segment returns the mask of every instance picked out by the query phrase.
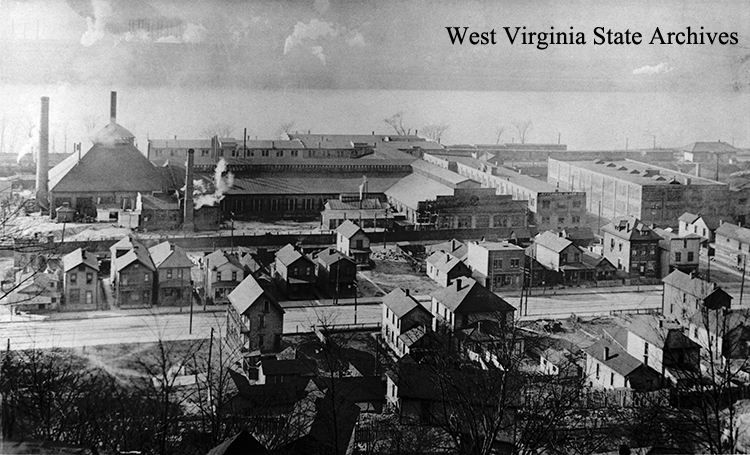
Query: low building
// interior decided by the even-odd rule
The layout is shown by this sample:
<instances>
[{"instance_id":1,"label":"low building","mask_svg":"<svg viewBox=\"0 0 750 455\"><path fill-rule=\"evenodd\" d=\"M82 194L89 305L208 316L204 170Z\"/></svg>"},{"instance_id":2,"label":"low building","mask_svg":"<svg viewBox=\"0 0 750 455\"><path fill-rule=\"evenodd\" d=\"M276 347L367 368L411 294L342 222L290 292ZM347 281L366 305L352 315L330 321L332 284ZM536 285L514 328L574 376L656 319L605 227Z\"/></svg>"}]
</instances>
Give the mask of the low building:
<instances>
[{"instance_id":1,"label":"low building","mask_svg":"<svg viewBox=\"0 0 750 455\"><path fill-rule=\"evenodd\" d=\"M228 294L229 305L227 311L227 340L235 346L239 346L246 360L245 369L257 367L256 359L262 354L279 352L281 348L281 337L283 332L284 310L270 293L266 291L254 277L248 275L233 291Z\"/></svg>"},{"instance_id":2,"label":"low building","mask_svg":"<svg viewBox=\"0 0 750 455\"><path fill-rule=\"evenodd\" d=\"M471 270L472 278L492 292L498 292L502 290L522 288L523 280L523 269L525 257L525 250L519 246L506 242L469 242L465 261Z\"/></svg>"},{"instance_id":3,"label":"low building","mask_svg":"<svg viewBox=\"0 0 750 455\"><path fill-rule=\"evenodd\" d=\"M328 248L318 253L316 257L316 272L318 288L333 298L353 296L356 292L356 283L357 269L356 265L352 259L333 248Z\"/></svg>"},{"instance_id":4,"label":"low building","mask_svg":"<svg viewBox=\"0 0 750 455\"><path fill-rule=\"evenodd\" d=\"M216 304L228 303L228 295L245 279L245 270L236 255L218 249L205 257L203 262L204 266L204 276L205 282L204 286L206 299Z\"/></svg>"},{"instance_id":5,"label":"low building","mask_svg":"<svg viewBox=\"0 0 750 455\"><path fill-rule=\"evenodd\" d=\"M711 164L733 164L737 162L737 155L739 150L726 142L719 141L715 142L695 142L681 148L684 154L684 160L688 162Z\"/></svg>"},{"instance_id":6,"label":"low building","mask_svg":"<svg viewBox=\"0 0 750 455\"><path fill-rule=\"evenodd\" d=\"M650 391L658 389L661 385L661 379L659 373L632 356L621 346L610 340L603 338L585 349L586 355L586 375L588 384L595 388L606 389L627 388L637 391Z\"/></svg>"},{"instance_id":7,"label":"low building","mask_svg":"<svg viewBox=\"0 0 750 455\"><path fill-rule=\"evenodd\" d=\"M99 261L94 254L79 248L63 257L63 299L60 306L61 310L73 311L90 310L100 309Z\"/></svg>"},{"instance_id":8,"label":"low building","mask_svg":"<svg viewBox=\"0 0 750 455\"><path fill-rule=\"evenodd\" d=\"M390 218L390 205L375 198L361 199L355 195L351 197L341 196L337 199L331 199L327 201L321 214L322 219L321 224L322 228L335 230L343 223L347 220L356 220L364 228L372 228L389 229L393 225L394 218L391 214Z\"/></svg>"},{"instance_id":9,"label":"low building","mask_svg":"<svg viewBox=\"0 0 750 455\"><path fill-rule=\"evenodd\" d=\"M336 230L336 249L349 257L353 258L358 267L362 267L369 266L370 256L371 251L369 238L362 229L350 220L345 220Z\"/></svg>"},{"instance_id":10,"label":"low building","mask_svg":"<svg viewBox=\"0 0 750 455\"><path fill-rule=\"evenodd\" d=\"M274 280L281 291L288 297L308 297L314 295L314 288L317 280L315 275L316 269L315 263L306 255L298 250L292 244L288 244L276 253L272 272Z\"/></svg>"},{"instance_id":11,"label":"low building","mask_svg":"<svg viewBox=\"0 0 750 455\"><path fill-rule=\"evenodd\" d=\"M728 222L724 222L715 230L715 260L728 266L736 268L740 270L746 268L747 256L750 251L750 229L745 228Z\"/></svg>"},{"instance_id":12,"label":"low building","mask_svg":"<svg viewBox=\"0 0 750 455\"><path fill-rule=\"evenodd\" d=\"M169 306L189 305L193 297L193 290L191 278L191 270L193 266L185 251L179 246L167 241L149 248L149 252L156 268L157 283L157 293L156 297L158 305Z\"/></svg>"},{"instance_id":13,"label":"low building","mask_svg":"<svg viewBox=\"0 0 750 455\"><path fill-rule=\"evenodd\" d=\"M689 320L693 315L706 309L717 310L721 308L727 309L731 307L732 297L714 283L702 279L698 277L675 270L662 280L663 284L663 294L662 313L665 317L677 320L685 326L689 325Z\"/></svg>"},{"instance_id":14,"label":"low building","mask_svg":"<svg viewBox=\"0 0 750 455\"><path fill-rule=\"evenodd\" d=\"M713 242L715 238L715 230L722 224L722 220L715 216L710 216L685 212L679 219L679 236L685 236L689 234L694 234L700 236L702 239L702 244Z\"/></svg>"},{"instance_id":15,"label":"low building","mask_svg":"<svg viewBox=\"0 0 750 455\"><path fill-rule=\"evenodd\" d=\"M140 210L139 228L146 231L161 230L174 230L178 229L182 226L183 216L179 201L176 197L141 195L139 199L140 207L136 208Z\"/></svg>"},{"instance_id":16,"label":"low building","mask_svg":"<svg viewBox=\"0 0 750 455\"><path fill-rule=\"evenodd\" d=\"M617 217L610 223L601 228L604 235L603 248L603 255L613 264L632 278L638 277L647 278L659 278L660 270L660 259L659 242L662 238L649 227L633 216Z\"/></svg>"},{"instance_id":17,"label":"low building","mask_svg":"<svg viewBox=\"0 0 750 455\"><path fill-rule=\"evenodd\" d=\"M435 252L426 259L426 271L428 276L439 285L444 287L449 285L455 279L459 277L471 277L471 271L465 263L448 253L441 251Z\"/></svg>"},{"instance_id":18,"label":"low building","mask_svg":"<svg viewBox=\"0 0 750 455\"><path fill-rule=\"evenodd\" d=\"M654 231L663 239L659 242L660 252L661 276L665 277L674 270L679 270L686 273L690 273L697 270L699 265L701 237L695 234L688 234L684 236L680 236L671 231L671 229L663 229L655 228Z\"/></svg>"},{"instance_id":19,"label":"low building","mask_svg":"<svg viewBox=\"0 0 750 455\"><path fill-rule=\"evenodd\" d=\"M421 327L426 328L432 326L432 314L415 299L408 289L396 288L383 297L381 335L393 352L399 357L409 354L411 345L419 339L419 337L413 337L402 338L403 335ZM412 335L417 334L413 331Z\"/></svg>"},{"instance_id":20,"label":"low building","mask_svg":"<svg viewBox=\"0 0 750 455\"><path fill-rule=\"evenodd\" d=\"M115 298L119 308L149 308L154 304L155 274L155 267L146 248L139 244L134 244L131 250L116 259L114 266L116 275L115 284Z\"/></svg>"},{"instance_id":21,"label":"low building","mask_svg":"<svg viewBox=\"0 0 750 455\"><path fill-rule=\"evenodd\" d=\"M478 322L488 321L496 323L502 328L511 327L515 308L499 296L491 292L471 278L456 278L450 286L431 292L431 311L433 315L433 330L436 331L440 326L454 332L468 327Z\"/></svg>"}]
</instances>

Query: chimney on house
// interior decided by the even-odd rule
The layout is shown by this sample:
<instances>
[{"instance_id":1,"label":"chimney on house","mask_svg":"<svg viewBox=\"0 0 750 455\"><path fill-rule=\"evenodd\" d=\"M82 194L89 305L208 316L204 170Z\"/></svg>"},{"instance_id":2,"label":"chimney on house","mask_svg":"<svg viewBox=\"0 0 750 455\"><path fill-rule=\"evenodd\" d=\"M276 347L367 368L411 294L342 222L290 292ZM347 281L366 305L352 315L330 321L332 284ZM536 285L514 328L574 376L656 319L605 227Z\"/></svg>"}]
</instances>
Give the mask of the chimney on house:
<instances>
[{"instance_id":1,"label":"chimney on house","mask_svg":"<svg viewBox=\"0 0 750 455\"><path fill-rule=\"evenodd\" d=\"M460 291L462 288L462 278L458 277L460 278L456 278L456 285L457 291Z\"/></svg>"},{"instance_id":2,"label":"chimney on house","mask_svg":"<svg viewBox=\"0 0 750 455\"><path fill-rule=\"evenodd\" d=\"M406 296L410 296L410 290L408 288L404 288L403 290Z\"/></svg>"},{"instance_id":3,"label":"chimney on house","mask_svg":"<svg viewBox=\"0 0 750 455\"><path fill-rule=\"evenodd\" d=\"M607 346L605 346L604 349L604 359L605 361L609 359L610 357L610 348Z\"/></svg>"},{"instance_id":4,"label":"chimney on house","mask_svg":"<svg viewBox=\"0 0 750 455\"><path fill-rule=\"evenodd\" d=\"M41 97L41 112L39 142L39 147L37 159L36 178L36 207L42 212L48 211L49 206L48 202L49 146L49 97Z\"/></svg>"},{"instance_id":5,"label":"chimney on house","mask_svg":"<svg viewBox=\"0 0 750 455\"><path fill-rule=\"evenodd\" d=\"M456 251L457 247L457 242L455 238L453 239L451 239L451 253L455 251Z\"/></svg>"},{"instance_id":6,"label":"chimney on house","mask_svg":"<svg viewBox=\"0 0 750 455\"><path fill-rule=\"evenodd\" d=\"M116 122L117 100L117 92L113 91L111 92L110 113L110 120L111 124Z\"/></svg>"},{"instance_id":7,"label":"chimney on house","mask_svg":"<svg viewBox=\"0 0 750 455\"><path fill-rule=\"evenodd\" d=\"M193 182L194 162L194 155L195 151L191 148L187 152L186 174L185 191L184 204L183 231L195 231L194 214L194 207L193 194L194 186Z\"/></svg>"}]
</instances>

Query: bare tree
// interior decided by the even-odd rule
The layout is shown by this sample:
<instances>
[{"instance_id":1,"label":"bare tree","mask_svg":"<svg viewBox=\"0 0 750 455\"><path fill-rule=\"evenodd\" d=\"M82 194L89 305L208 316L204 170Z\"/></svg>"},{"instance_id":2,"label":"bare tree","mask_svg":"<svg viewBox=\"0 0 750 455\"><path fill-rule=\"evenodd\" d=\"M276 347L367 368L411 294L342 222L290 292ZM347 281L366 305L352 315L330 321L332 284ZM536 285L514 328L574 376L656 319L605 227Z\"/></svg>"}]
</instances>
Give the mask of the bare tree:
<instances>
[{"instance_id":1,"label":"bare tree","mask_svg":"<svg viewBox=\"0 0 750 455\"><path fill-rule=\"evenodd\" d=\"M209 138L216 136L220 138L226 138L231 137L235 128L229 124L223 123L215 123L205 127L201 132L202 137Z\"/></svg>"},{"instance_id":2,"label":"bare tree","mask_svg":"<svg viewBox=\"0 0 750 455\"><path fill-rule=\"evenodd\" d=\"M98 130L98 129L102 127L103 123L100 116L94 114L90 114L82 117L82 123L88 137L92 137Z\"/></svg>"},{"instance_id":3,"label":"bare tree","mask_svg":"<svg viewBox=\"0 0 750 455\"><path fill-rule=\"evenodd\" d=\"M392 128L393 128L397 135L407 135L409 131L405 125L404 127L404 115L405 115L403 111L399 111L390 117L385 119L384 118L384 122Z\"/></svg>"},{"instance_id":4,"label":"bare tree","mask_svg":"<svg viewBox=\"0 0 750 455\"><path fill-rule=\"evenodd\" d=\"M282 122L277 130L277 137L283 140L288 139L293 130L295 123L294 119L290 121Z\"/></svg>"},{"instance_id":5,"label":"bare tree","mask_svg":"<svg viewBox=\"0 0 750 455\"><path fill-rule=\"evenodd\" d=\"M439 123L424 125L421 130L424 136L436 142L440 143L442 138L443 133L449 128L448 124L444 122Z\"/></svg>"},{"instance_id":6,"label":"bare tree","mask_svg":"<svg viewBox=\"0 0 750 455\"><path fill-rule=\"evenodd\" d=\"M506 128L504 126L500 126L495 129L495 144L499 144L502 136L505 131Z\"/></svg>"},{"instance_id":7,"label":"bare tree","mask_svg":"<svg viewBox=\"0 0 750 455\"><path fill-rule=\"evenodd\" d=\"M513 125L516 129L519 135L519 140L521 144L525 143L528 137L528 133L529 133L533 126L532 121L527 119L528 120L517 120L513 122Z\"/></svg>"}]
</instances>

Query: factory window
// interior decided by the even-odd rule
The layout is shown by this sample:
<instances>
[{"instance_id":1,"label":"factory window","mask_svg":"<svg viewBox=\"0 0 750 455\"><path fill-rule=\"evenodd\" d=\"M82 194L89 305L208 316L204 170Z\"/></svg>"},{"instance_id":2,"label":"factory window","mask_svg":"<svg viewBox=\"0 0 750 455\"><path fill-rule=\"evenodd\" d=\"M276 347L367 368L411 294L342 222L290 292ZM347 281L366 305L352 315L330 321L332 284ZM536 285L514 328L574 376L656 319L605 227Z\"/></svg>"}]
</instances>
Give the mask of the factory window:
<instances>
[{"instance_id":1,"label":"factory window","mask_svg":"<svg viewBox=\"0 0 750 455\"><path fill-rule=\"evenodd\" d=\"M549 200L544 200L546 201L542 201L542 208L545 209L549 209L551 204Z\"/></svg>"},{"instance_id":2,"label":"factory window","mask_svg":"<svg viewBox=\"0 0 750 455\"><path fill-rule=\"evenodd\" d=\"M501 270L503 267L503 258L493 259L493 270Z\"/></svg>"},{"instance_id":3,"label":"factory window","mask_svg":"<svg viewBox=\"0 0 750 455\"><path fill-rule=\"evenodd\" d=\"M269 156L269 152L268 150L264 150L261 152L261 156L263 157L267 157Z\"/></svg>"},{"instance_id":4,"label":"factory window","mask_svg":"<svg viewBox=\"0 0 750 455\"><path fill-rule=\"evenodd\" d=\"M458 228L470 228L471 226L471 216L459 216L458 219Z\"/></svg>"},{"instance_id":5,"label":"factory window","mask_svg":"<svg viewBox=\"0 0 750 455\"><path fill-rule=\"evenodd\" d=\"M550 217L548 216L542 216L542 224L549 224L550 220Z\"/></svg>"},{"instance_id":6,"label":"factory window","mask_svg":"<svg viewBox=\"0 0 750 455\"><path fill-rule=\"evenodd\" d=\"M283 151L281 150L277 150L276 153L276 157L283 157Z\"/></svg>"},{"instance_id":7,"label":"factory window","mask_svg":"<svg viewBox=\"0 0 750 455\"><path fill-rule=\"evenodd\" d=\"M205 149L201 151L201 156L203 157L205 157L209 156L209 150L205 150Z\"/></svg>"},{"instance_id":8,"label":"factory window","mask_svg":"<svg viewBox=\"0 0 750 455\"><path fill-rule=\"evenodd\" d=\"M558 223L560 224L564 224L565 222L565 217L563 216L559 217L558 218Z\"/></svg>"},{"instance_id":9,"label":"factory window","mask_svg":"<svg viewBox=\"0 0 750 455\"><path fill-rule=\"evenodd\" d=\"M572 223L577 224L579 224L581 219L579 215L572 215Z\"/></svg>"},{"instance_id":10,"label":"factory window","mask_svg":"<svg viewBox=\"0 0 750 455\"><path fill-rule=\"evenodd\" d=\"M479 228L488 228L489 226L489 216L487 215L480 215L476 217L476 227Z\"/></svg>"},{"instance_id":11,"label":"factory window","mask_svg":"<svg viewBox=\"0 0 750 455\"><path fill-rule=\"evenodd\" d=\"M578 201L573 201L572 204L573 208L580 208L582 204L581 201L580 201L576 200Z\"/></svg>"},{"instance_id":12,"label":"factory window","mask_svg":"<svg viewBox=\"0 0 750 455\"><path fill-rule=\"evenodd\" d=\"M265 328L265 315L261 314L259 316L259 328Z\"/></svg>"},{"instance_id":13,"label":"factory window","mask_svg":"<svg viewBox=\"0 0 750 455\"><path fill-rule=\"evenodd\" d=\"M520 266L520 259L518 258L512 258L510 261L510 267L513 268L519 268Z\"/></svg>"}]
</instances>

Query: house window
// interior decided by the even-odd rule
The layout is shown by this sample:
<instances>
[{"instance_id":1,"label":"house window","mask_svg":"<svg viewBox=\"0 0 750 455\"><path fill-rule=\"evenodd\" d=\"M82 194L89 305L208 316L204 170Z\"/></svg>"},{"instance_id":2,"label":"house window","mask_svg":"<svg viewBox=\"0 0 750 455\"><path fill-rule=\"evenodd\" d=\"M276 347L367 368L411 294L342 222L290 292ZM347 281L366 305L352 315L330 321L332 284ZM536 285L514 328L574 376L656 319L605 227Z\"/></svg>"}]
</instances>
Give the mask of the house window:
<instances>
[{"instance_id":1,"label":"house window","mask_svg":"<svg viewBox=\"0 0 750 455\"><path fill-rule=\"evenodd\" d=\"M144 290L142 293L143 299L144 302L148 303L150 299L150 293L148 290Z\"/></svg>"},{"instance_id":2,"label":"house window","mask_svg":"<svg viewBox=\"0 0 750 455\"><path fill-rule=\"evenodd\" d=\"M618 245L618 251L622 252L620 251L622 251L622 247L623 245L624 244L620 243Z\"/></svg>"},{"instance_id":3,"label":"house window","mask_svg":"<svg viewBox=\"0 0 750 455\"><path fill-rule=\"evenodd\" d=\"M676 252L675 255L675 261L677 262L681 262L682 259L681 252Z\"/></svg>"},{"instance_id":4,"label":"house window","mask_svg":"<svg viewBox=\"0 0 750 455\"><path fill-rule=\"evenodd\" d=\"M595 376L597 380L600 379L600 364L598 363L597 362L595 372Z\"/></svg>"},{"instance_id":5,"label":"house window","mask_svg":"<svg viewBox=\"0 0 750 455\"><path fill-rule=\"evenodd\" d=\"M580 222L580 216L578 215L572 215L572 223L577 224L581 223Z\"/></svg>"},{"instance_id":6,"label":"house window","mask_svg":"<svg viewBox=\"0 0 750 455\"><path fill-rule=\"evenodd\" d=\"M86 304L90 304L89 305L93 304L93 295L92 291L86 291Z\"/></svg>"},{"instance_id":7,"label":"house window","mask_svg":"<svg viewBox=\"0 0 750 455\"><path fill-rule=\"evenodd\" d=\"M93 282L93 273L87 273L86 276L86 283L88 284L92 284Z\"/></svg>"},{"instance_id":8,"label":"house window","mask_svg":"<svg viewBox=\"0 0 750 455\"><path fill-rule=\"evenodd\" d=\"M223 272L219 271L217 273L217 281L222 281L222 273Z\"/></svg>"},{"instance_id":9,"label":"house window","mask_svg":"<svg viewBox=\"0 0 750 455\"><path fill-rule=\"evenodd\" d=\"M573 208L580 208L582 204L581 201L577 200L575 201L573 201L572 204Z\"/></svg>"},{"instance_id":10,"label":"house window","mask_svg":"<svg viewBox=\"0 0 750 455\"><path fill-rule=\"evenodd\" d=\"M77 284L77 273L71 273L70 276L69 281L70 279L70 284L74 285Z\"/></svg>"},{"instance_id":11,"label":"house window","mask_svg":"<svg viewBox=\"0 0 750 455\"><path fill-rule=\"evenodd\" d=\"M519 268L520 266L520 259L518 258L512 258L510 261L510 267L513 268Z\"/></svg>"},{"instance_id":12,"label":"house window","mask_svg":"<svg viewBox=\"0 0 750 455\"><path fill-rule=\"evenodd\" d=\"M144 282L149 282L150 278L148 273L144 273Z\"/></svg>"},{"instance_id":13,"label":"house window","mask_svg":"<svg viewBox=\"0 0 750 455\"><path fill-rule=\"evenodd\" d=\"M79 303L80 297L80 290L78 289L74 289L69 291L69 303L74 304L75 304Z\"/></svg>"},{"instance_id":14,"label":"house window","mask_svg":"<svg viewBox=\"0 0 750 455\"><path fill-rule=\"evenodd\" d=\"M550 217L548 216L542 216L542 224L549 224L550 222Z\"/></svg>"},{"instance_id":15,"label":"house window","mask_svg":"<svg viewBox=\"0 0 750 455\"><path fill-rule=\"evenodd\" d=\"M166 278L168 279L172 279L173 275L173 273L172 269L167 269L166 272Z\"/></svg>"},{"instance_id":16,"label":"house window","mask_svg":"<svg viewBox=\"0 0 750 455\"><path fill-rule=\"evenodd\" d=\"M493 259L493 270L499 270L503 268L503 258Z\"/></svg>"},{"instance_id":17,"label":"house window","mask_svg":"<svg viewBox=\"0 0 750 455\"><path fill-rule=\"evenodd\" d=\"M694 252L688 252L687 255L687 261L689 262L693 262L694 260Z\"/></svg>"},{"instance_id":18,"label":"house window","mask_svg":"<svg viewBox=\"0 0 750 455\"><path fill-rule=\"evenodd\" d=\"M558 218L558 223L560 224L564 224L565 222L565 217L563 216L559 217Z\"/></svg>"},{"instance_id":19,"label":"house window","mask_svg":"<svg viewBox=\"0 0 750 455\"><path fill-rule=\"evenodd\" d=\"M688 246L688 242L687 240L683 240L683 248L687 248Z\"/></svg>"},{"instance_id":20,"label":"house window","mask_svg":"<svg viewBox=\"0 0 750 455\"><path fill-rule=\"evenodd\" d=\"M259 348L263 348L264 346L264 336L263 334L259 334L258 337L258 346Z\"/></svg>"},{"instance_id":21,"label":"house window","mask_svg":"<svg viewBox=\"0 0 750 455\"><path fill-rule=\"evenodd\" d=\"M232 271L232 276L231 274L232 281L237 281L237 273L236 271Z\"/></svg>"},{"instance_id":22,"label":"house window","mask_svg":"<svg viewBox=\"0 0 750 455\"><path fill-rule=\"evenodd\" d=\"M356 240L356 247L357 249L361 249L363 246L363 240L359 239L361 240Z\"/></svg>"},{"instance_id":23,"label":"house window","mask_svg":"<svg viewBox=\"0 0 750 455\"><path fill-rule=\"evenodd\" d=\"M264 314L260 314L259 317L259 328L265 328L265 316Z\"/></svg>"},{"instance_id":24,"label":"house window","mask_svg":"<svg viewBox=\"0 0 750 455\"><path fill-rule=\"evenodd\" d=\"M298 156L298 152L297 150L293 150L290 152L292 157L296 157Z\"/></svg>"},{"instance_id":25,"label":"house window","mask_svg":"<svg viewBox=\"0 0 750 455\"><path fill-rule=\"evenodd\" d=\"M549 209L551 204L549 200L545 200L541 202L543 203L541 204L543 209Z\"/></svg>"},{"instance_id":26,"label":"house window","mask_svg":"<svg viewBox=\"0 0 750 455\"><path fill-rule=\"evenodd\" d=\"M306 270L306 275L309 276L311 275L311 267L307 267Z\"/></svg>"},{"instance_id":27,"label":"house window","mask_svg":"<svg viewBox=\"0 0 750 455\"><path fill-rule=\"evenodd\" d=\"M646 343L644 343L644 359L643 361L644 365L648 365L649 349L649 345L646 341Z\"/></svg>"},{"instance_id":28,"label":"house window","mask_svg":"<svg viewBox=\"0 0 750 455\"><path fill-rule=\"evenodd\" d=\"M264 300L264 306L263 310L266 314L267 313L270 311L270 302L266 300L265 302Z\"/></svg>"},{"instance_id":29,"label":"house window","mask_svg":"<svg viewBox=\"0 0 750 455\"><path fill-rule=\"evenodd\" d=\"M283 157L283 151L281 150L277 150L276 153L276 157Z\"/></svg>"},{"instance_id":30,"label":"house window","mask_svg":"<svg viewBox=\"0 0 750 455\"><path fill-rule=\"evenodd\" d=\"M613 386L614 384L614 375L613 371L610 375L610 385Z\"/></svg>"}]
</instances>

